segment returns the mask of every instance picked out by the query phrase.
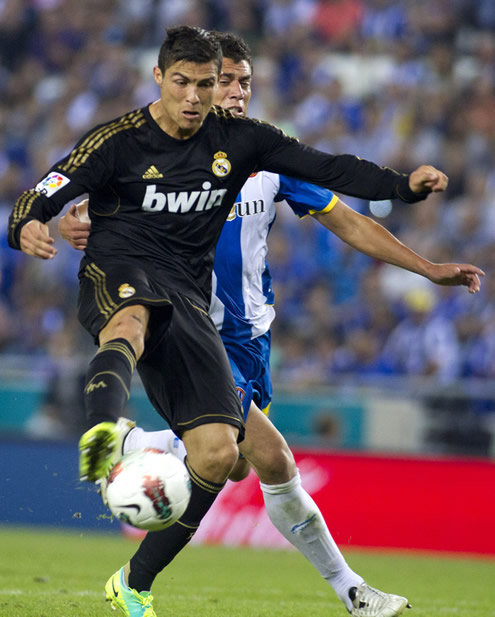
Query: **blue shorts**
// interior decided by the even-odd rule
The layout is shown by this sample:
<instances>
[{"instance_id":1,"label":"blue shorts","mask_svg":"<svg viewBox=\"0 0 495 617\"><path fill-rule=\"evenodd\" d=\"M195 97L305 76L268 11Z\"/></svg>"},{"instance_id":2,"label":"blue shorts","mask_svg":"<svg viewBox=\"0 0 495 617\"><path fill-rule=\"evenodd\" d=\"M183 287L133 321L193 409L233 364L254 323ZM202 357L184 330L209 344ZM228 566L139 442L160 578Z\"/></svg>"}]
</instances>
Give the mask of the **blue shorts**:
<instances>
[{"instance_id":1,"label":"blue shorts","mask_svg":"<svg viewBox=\"0 0 495 617\"><path fill-rule=\"evenodd\" d=\"M271 345L271 334L269 330L268 332L256 338L241 342L232 338L222 337L230 363L238 393L242 404L244 415L244 420L246 420L252 400L267 416L272 398L272 385L269 361Z\"/></svg>"}]
</instances>

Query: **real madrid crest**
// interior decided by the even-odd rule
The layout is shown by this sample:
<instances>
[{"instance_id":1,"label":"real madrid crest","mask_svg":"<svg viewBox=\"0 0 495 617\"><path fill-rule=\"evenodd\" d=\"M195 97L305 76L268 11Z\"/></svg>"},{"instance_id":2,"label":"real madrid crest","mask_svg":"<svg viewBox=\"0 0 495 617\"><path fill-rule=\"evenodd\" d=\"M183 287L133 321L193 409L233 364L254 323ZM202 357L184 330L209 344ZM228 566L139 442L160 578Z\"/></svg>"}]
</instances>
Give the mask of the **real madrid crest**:
<instances>
[{"instance_id":1,"label":"real madrid crest","mask_svg":"<svg viewBox=\"0 0 495 617\"><path fill-rule=\"evenodd\" d=\"M121 285L118 289L119 295L119 297L124 298L128 298L135 294L136 290L131 286L126 283Z\"/></svg>"},{"instance_id":2,"label":"real madrid crest","mask_svg":"<svg viewBox=\"0 0 495 617\"><path fill-rule=\"evenodd\" d=\"M231 164L227 157L227 153L220 151L214 154L214 160L212 164L212 170L214 174L218 177L225 177L230 173L231 169Z\"/></svg>"}]
</instances>

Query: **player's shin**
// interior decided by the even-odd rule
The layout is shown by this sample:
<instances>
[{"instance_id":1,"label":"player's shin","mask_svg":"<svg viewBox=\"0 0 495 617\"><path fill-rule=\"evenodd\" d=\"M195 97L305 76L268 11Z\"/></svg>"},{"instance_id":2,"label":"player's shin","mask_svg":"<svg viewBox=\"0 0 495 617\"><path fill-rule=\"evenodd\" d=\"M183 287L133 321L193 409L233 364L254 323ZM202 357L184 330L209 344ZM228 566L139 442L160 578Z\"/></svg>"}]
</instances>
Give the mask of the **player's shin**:
<instances>
[{"instance_id":1,"label":"player's shin","mask_svg":"<svg viewBox=\"0 0 495 617\"><path fill-rule=\"evenodd\" d=\"M302 488L299 473L288 482L277 485L269 485L260 483L267 512L272 522L282 535L303 554L329 583L349 610L352 606L348 593L350 587L357 586L363 582L362 578L350 569L330 533L319 509L309 494Z\"/></svg>"},{"instance_id":2,"label":"player's shin","mask_svg":"<svg viewBox=\"0 0 495 617\"><path fill-rule=\"evenodd\" d=\"M224 485L211 482L203 479L191 468L186 458L185 462L191 478L191 496L189 504L184 514L177 523L163 530L147 534L137 551L130 561L129 586L139 592L150 590L153 582L158 573L163 570L186 545L191 539L198 528L202 519L206 514Z\"/></svg>"},{"instance_id":3,"label":"player's shin","mask_svg":"<svg viewBox=\"0 0 495 617\"><path fill-rule=\"evenodd\" d=\"M126 339L118 338L109 341L102 345L90 363L87 374L84 392L84 400L89 428L101 422L116 422L121 415L128 400L132 375L136 365L136 358L133 348Z\"/></svg>"},{"instance_id":4,"label":"player's shin","mask_svg":"<svg viewBox=\"0 0 495 617\"><path fill-rule=\"evenodd\" d=\"M84 389L84 399L89 428L81 437L79 444L79 474L82 481L96 482L106 477L112 467L114 456L117 450L119 441L119 433L117 422L129 397L129 389L133 371L136 365L136 357L132 347L126 339L120 338L111 340L102 345L91 362L88 371L86 385Z\"/></svg>"}]
</instances>

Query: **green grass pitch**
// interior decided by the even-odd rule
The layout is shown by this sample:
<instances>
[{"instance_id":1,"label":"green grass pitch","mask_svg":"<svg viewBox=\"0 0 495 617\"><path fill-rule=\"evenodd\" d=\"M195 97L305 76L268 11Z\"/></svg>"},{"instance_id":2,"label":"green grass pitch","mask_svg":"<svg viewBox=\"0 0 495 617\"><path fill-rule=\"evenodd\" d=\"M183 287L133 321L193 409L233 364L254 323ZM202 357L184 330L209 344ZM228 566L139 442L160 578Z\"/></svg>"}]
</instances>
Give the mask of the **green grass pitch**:
<instances>
[{"instance_id":1,"label":"green grass pitch","mask_svg":"<svg viewBox=\"0 0 495 617\"><path fill-rule=\"evenodd\" d=\"M332 590L303 557L294 551L274 551L191 546L187 548L157 580L153 589L155 609L159 617L328 617L348 615ZM0 526L0 617L102 617L116 615L104 601L103 587L108 577L124 563L138 546L135 542L113 535L22 529ZM407 595L413 605L413 610L407 612L408 617L495 617L495 560L418 554L410 552L351 551L345 553L349 564L373 585L384 590Z\"/></svg>"}]
</instances>

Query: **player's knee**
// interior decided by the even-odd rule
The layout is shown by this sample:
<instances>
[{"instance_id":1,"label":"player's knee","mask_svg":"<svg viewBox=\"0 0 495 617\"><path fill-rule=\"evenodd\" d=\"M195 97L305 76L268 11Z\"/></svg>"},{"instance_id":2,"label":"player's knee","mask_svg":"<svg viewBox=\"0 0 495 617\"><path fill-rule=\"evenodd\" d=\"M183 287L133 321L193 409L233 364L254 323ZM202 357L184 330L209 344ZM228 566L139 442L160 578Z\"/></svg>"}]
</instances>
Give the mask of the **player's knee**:
<instances>
[{"instance_id":1,"label":"player's knee","mask_svg":"<svg viewBox=\"0 0 495 617\"><path fill-rule=\"evenodd\" d=\"M194 470L205 480L221 484L227 479L238 457L238 452L236 448L225 445L219 448L204 450L199 454L192 452L188 452L188 460Z\"/></svg>"},{"instance_id":2,"label":"player's knee","mask_svg":"<svg viewBox=\"0 0 495 617\"><path fill-rule=\"evenodd\" d=\"M245 479L249 474L251 468L247 460L243 459L244 458L239 458L231 471L228 479L234 482L239 482Z\"/></svg>"},{"instance_id":3,"label":"player's knee","mask_svg":"<svg viewBox=\"0 0 495 617\"><path fill-rule=\"evenodd\" d=\"M291 451L287 445L283 446L266 452L262 461L255 466L256 472L261 482L269 484L281 484L289 481L296 473L297 469L295 461Z\"/></svg>"},{"instance_id":4,"label":"player's knee","mask_svg":"<svg viewBox=\"0 0 495 617\"><path fill-rule=\"evenodd\" d=\"M205 454L203 458L203 464L211 475L216 477L218 482L223 482L229 475L238 459L238 450L236 445L231 443L227 443L219 446L210 448Z\"/></svg>"},{"instance_id":5,"label":"player's knee","mask_svg":"<svg viewBox=\"0 0 495 617\"><path fill-rule=\"evenodd\" d=\"M237 429L230 425L221 423L213 423L199 426L184 432L182 438L187 451L188 460L193 470L205 480L220 483L224 482L238 459L237 434Z\"/></svg>"}]
</instances>

